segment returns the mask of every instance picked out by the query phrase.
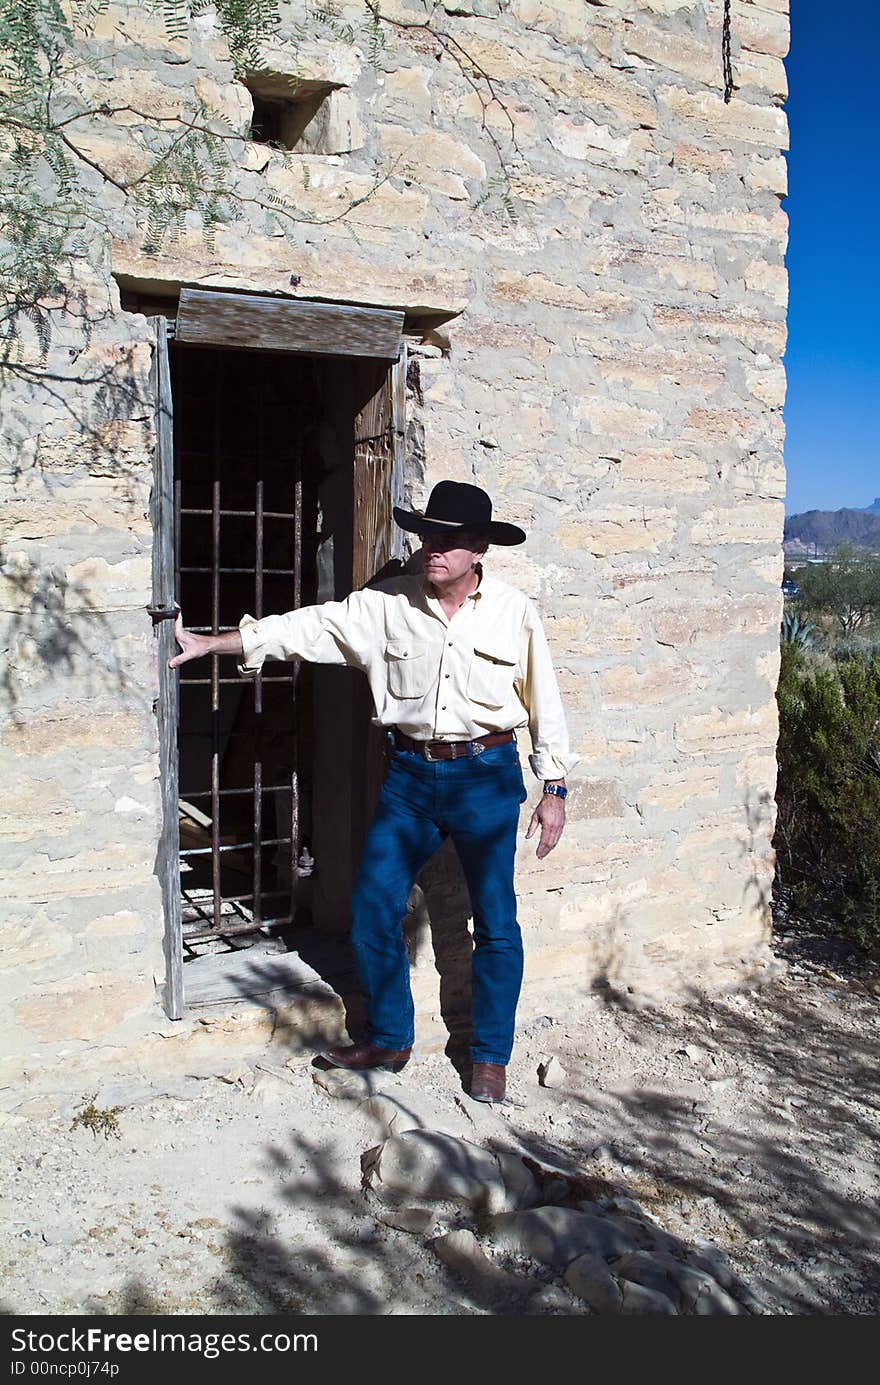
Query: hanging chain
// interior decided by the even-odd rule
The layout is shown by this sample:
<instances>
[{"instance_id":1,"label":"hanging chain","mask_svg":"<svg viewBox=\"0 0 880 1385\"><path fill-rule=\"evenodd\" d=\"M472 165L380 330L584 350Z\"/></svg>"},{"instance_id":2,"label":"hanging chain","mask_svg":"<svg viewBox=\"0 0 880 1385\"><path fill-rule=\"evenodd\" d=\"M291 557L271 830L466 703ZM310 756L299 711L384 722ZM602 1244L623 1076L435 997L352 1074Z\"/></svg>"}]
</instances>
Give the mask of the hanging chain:
<instances>
[{"instance_id":1,"label":"hanging chain","mask_svg":"<svg viewBox=\"0 0 880 1385\"><path fill-rule=\"evenodd\" d=\"M733 91L733 77L730 47L730 0L724 0L722 31L722 54L724 85L724 102L729 104Z\"/></svg>"}]
</instances>

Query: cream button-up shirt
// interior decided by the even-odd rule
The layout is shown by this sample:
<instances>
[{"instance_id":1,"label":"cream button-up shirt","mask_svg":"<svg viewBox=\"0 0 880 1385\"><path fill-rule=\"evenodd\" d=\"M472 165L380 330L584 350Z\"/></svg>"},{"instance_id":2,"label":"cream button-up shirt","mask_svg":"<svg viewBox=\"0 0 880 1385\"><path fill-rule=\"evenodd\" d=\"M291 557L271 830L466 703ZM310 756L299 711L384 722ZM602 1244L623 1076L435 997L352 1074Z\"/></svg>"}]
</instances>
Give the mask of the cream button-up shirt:
<instances>
[{"instance_id":1,"label":"cream button-up shirt","mask_svg":"<svg viewBox=\"0 0 880 1385\"><path fill-rule=\"evenodd\" d=\"M493 732L528 726L532 747L529 763L538 779L561 779L578 760L570 752L564 713L546 637L536 608L524 594L502 581L482 573L479 587L450 618L421 575L403 575L354 592L342 601L330 601L258 620L248 614L239 622L244 655L239 672L256 676L266 658L346 665L360 669L367 675L376 710L375 723L383 727L395 726L414 740L468 740Z\"/></svg>"}]
</instances>

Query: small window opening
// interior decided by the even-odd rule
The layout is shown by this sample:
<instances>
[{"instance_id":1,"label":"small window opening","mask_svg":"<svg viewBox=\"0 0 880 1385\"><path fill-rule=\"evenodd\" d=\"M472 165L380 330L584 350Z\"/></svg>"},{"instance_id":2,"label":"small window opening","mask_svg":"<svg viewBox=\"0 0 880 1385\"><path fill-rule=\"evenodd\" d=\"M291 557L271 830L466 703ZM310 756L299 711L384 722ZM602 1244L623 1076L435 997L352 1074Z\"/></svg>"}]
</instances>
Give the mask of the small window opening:
<instances>
[{"instance_id":1,"label":"small window opening","mask_svg":"<svg viewBox=\"0 0 880 1385\"><path fill-rule=\"evenodd\" d=\"M339 102L336 87L329 84L297 79L283 73L250 73L244 82L253 99L252 137L256 142L304 153L338 153L352 147L350 136L350 120L333 119Z\"/></svg>"}]
</instances>

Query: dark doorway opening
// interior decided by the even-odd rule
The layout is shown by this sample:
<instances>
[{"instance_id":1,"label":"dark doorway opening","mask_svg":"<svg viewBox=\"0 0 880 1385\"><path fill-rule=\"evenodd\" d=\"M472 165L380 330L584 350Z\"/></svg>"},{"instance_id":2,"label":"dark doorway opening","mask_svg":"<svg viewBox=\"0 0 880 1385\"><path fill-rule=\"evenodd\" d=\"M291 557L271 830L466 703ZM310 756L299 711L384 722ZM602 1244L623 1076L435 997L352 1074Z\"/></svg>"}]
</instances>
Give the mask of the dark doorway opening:
<instances>
[{"instance_id":1,"label":"dark doorway opening","mask_svg":"<svg viewBox=\"0 0 880 1385\"><path fill-rule=\"evenodd\" d=\"M380 572L391 549L380 541L390 504L389 474L394 452L389 364L383 361L177 345L170 351L174 422L174 588L188 628L208 633L237 628L244 613L258 617L344 596ZM180 896L184 963L269 938L292 949L304 929L345 930L350 885L374 801L379 737L370 724L370 701L363 676L346 668L268 661L258 678L240 678L233 659L216 657L184 665L180 672L177 738L180 810Z\"/></svg>"}]
</instances>

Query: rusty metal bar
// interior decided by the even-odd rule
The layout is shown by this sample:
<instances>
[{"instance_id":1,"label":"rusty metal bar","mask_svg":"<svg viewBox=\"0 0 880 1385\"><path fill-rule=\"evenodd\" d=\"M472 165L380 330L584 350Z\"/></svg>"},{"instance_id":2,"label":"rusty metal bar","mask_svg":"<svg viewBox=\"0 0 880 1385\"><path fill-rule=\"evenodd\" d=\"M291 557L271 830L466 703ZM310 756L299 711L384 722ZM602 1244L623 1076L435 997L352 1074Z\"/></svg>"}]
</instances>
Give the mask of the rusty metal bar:
<instances>
[{"instance_id":1,"label":"rusty metal bar","mask_svg":"<svg viewBox=\"0 0 880 1385\"><path fill-rule=\"evenodd\" d=\"M189 933L184 934L184 941L188 944L211 940L218 937L225 938L254 933L257 929L253 923L248 922L243 924L224 927L209 932ZM261 930L276 924L283 924L289 921L286 916L280 916L276 918L265 920L257 927Z\"/></svg>"},{"instance_id":2,"label":"rusty metal bar","mask_svg":"<svg viewBox=\"0 0 880 1385\"><path fill-rule=\"evenodd\" d=\"M215 851L219 853L226 853L245 850L256 846L255 841L240 841L232 843L220 844L201 848L183 848L180 852L180 856L192 856L207 855ZM262 847L281 845L287 841L286 836L269 839L264 839L261 843Z\"/></svg>"},{"instance_id":3,"label":"rusty metal bar","mask_svg":"<svg viewBox=\"0 0 880 1385\"><path fill-rule=\"evenodd\" d=\"M186 679L181 679L181 686L191 686L210 685L212 679L208 678L188 678ZM269 683L283 683L292 681L291 675L269 675ZM220 678L218 682L222 685L230 684L241 685L242 680L239 676L234 678Z\"/></svg>"},{"instance_id":4,"label":"rusty metal bar","mask_svg":"<svg viewBox=\"0 0 880 1385\"><path fill-rule=\"evenodd\" d=\"M229 904L231 903L246 902L253 899L251 892L246 894L230 895L225 898L224 903ZM285 894L287 892L280 890L274 890L272 891L263 891L263 897L264 899ZM192 903L192 908L200 907L196 904Z\"/></svg>"},{"instance_id":5,"label":"rusty metal bar","mask_svg":"<svg viewBox=\"0 0 880 1385\"><path fill-rule=\"evenodd\" d=\"M255 510L246 510L221 508L221 517L234 517L255 518ZM214 512L209 508L181 508L180 513L184 515L209 516ZM263 519L295 519L292 512L278 512L263 510Z\"/></svg>"},{"instance_id":6,"label":"rusty metal bar","mask_svg":"<svg viewBox=\"0 0 880 1385\"><path fill-rule=\"evenodd\" d=\"M262 866L261 847L262 821L262 773L263 717L262 677L258 674L254 684L254 712L255 720L253 788L253 864L254 920L259 926L261 913ZM264 413L261 400L257 423L257 471L255 495L255 587L254 598L256 619L263 618L263 518L264 480L263 469L265 436Z\"/></svg>"},{"instance_id":7,"label":"rusty metal bar","mask_svg":"<svg viewBox=\"0 0 880 1385\"><path fill-rule=\"evenodd\" d=\"M223 400L222 388L224 368L222 356L218 355L215 360L214 412L213 423L212 536L212 562L214 570L211 575L212 609L212 634L219 634L220 586L220 491L221 487L220 456L221 411ZM212 882L215 926L219 926L221 909L219 794L220 784L220 707L219 656L215 654L211 656L212 755L211 759L212 823Z\"/></svg>"},{"instance_id":8,"label":"rusty metal bar","mask_svg":"<svg viewBox=\"0 0 880 1385\"><path fill-rule=\"evenodd\" d=\"M192 800L211 796L211 790L203 790L205 791L181 792L180 797L183 801L187 802ZM220 796L229 795L250 795L253 791L251 787L246 788L221 788L219 792ZM261 793L288 791L290 786L286 783L262 785Z\"/></svg>"},{"instance_id":9,"label":"rusty metal bar","mask_svg":"<svg viewBox=\"0 0 880 1385\"><path fill-rule=\"evenodd\" d=\"M291 688L292 702L292 717L294 729L291 776L290 857L290 895L289 914L292 919L295 906L295 893L296 871L300 850L300 809L299 758L298 693L299 663L294 665ZM302 448L298 445L294 476L294 508L293 541L294 547L293 608L298 609L302 603Z\"/></svg>"},{"instance_id":10,"label":"rusty metal bar","mask_svg":"<svg viewBox=\"0 0 880 1385\"><path fill-rule=\"evenodd\" d=\"M219 574L226 575L253 575L254 567L229 567L223 566L216 569ZM211 566L186 566L180 570L187 574L203 574L212 573L216 570ZM287 568L267 568L263 571L268 575L278 575L289 576L293 575L294 570Z\"/></svg>"}]
</instances>

